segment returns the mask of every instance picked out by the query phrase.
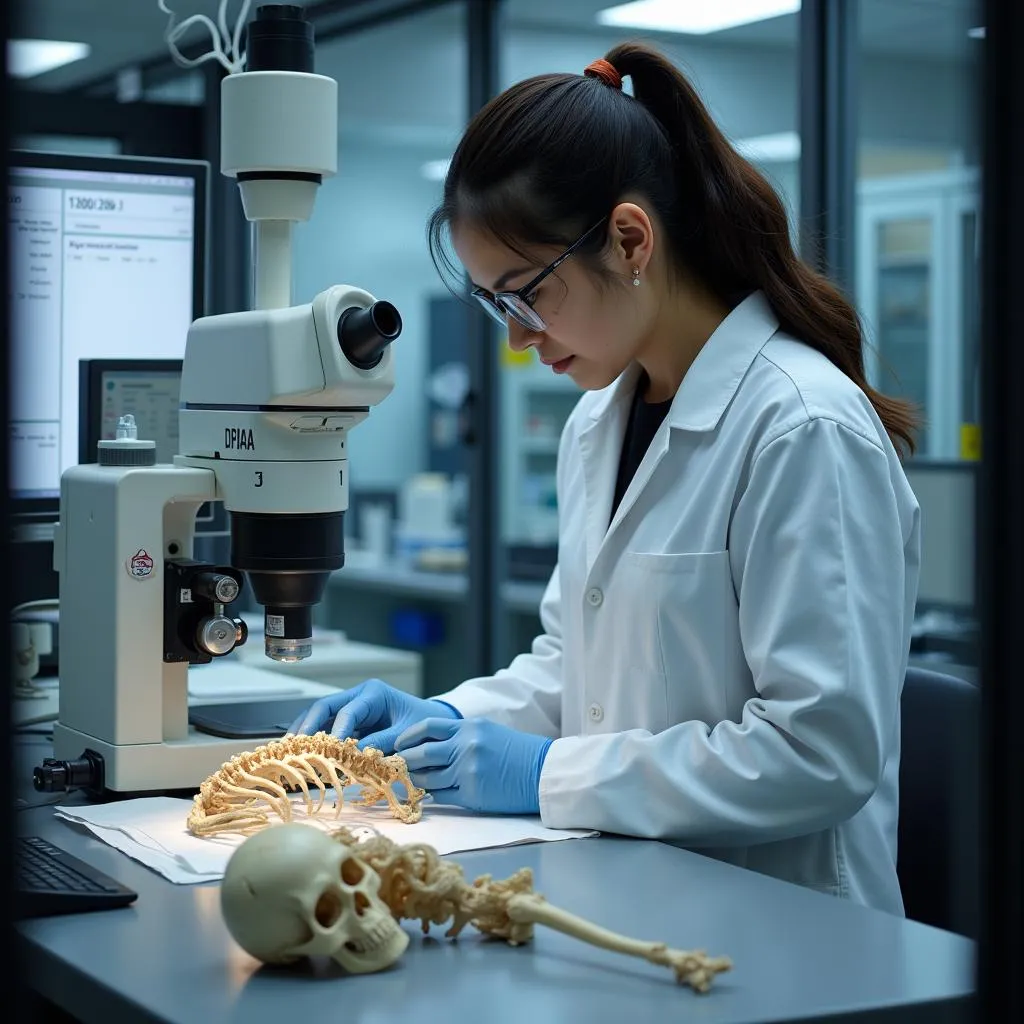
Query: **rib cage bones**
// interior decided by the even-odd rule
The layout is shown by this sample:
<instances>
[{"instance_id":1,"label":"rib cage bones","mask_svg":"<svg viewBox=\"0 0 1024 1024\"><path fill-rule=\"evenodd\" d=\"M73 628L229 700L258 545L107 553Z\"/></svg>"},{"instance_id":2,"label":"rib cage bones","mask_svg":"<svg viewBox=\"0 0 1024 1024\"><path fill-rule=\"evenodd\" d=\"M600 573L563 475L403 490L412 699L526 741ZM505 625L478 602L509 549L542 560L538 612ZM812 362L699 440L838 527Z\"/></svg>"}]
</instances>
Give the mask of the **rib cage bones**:
<instances>
[{"instance_id":1,"label":"rib cage bones","mask_svg":"<svg viewBox=\"0 0 1024 1024\"><path fill-rule=\"evenodd\" d=\"M292 795L301 793L308 815L318 815L324 808L328 785L335 789L334 816L340 815L345 786L362 785L363 793L353 804L364 807L385 801L394 817L409 824L420 820L424 791L412 785L404 758L399 755L386 755L374 748L359 750L356 739L339 739L323 731L310 736L291 734L235 756L201 784L186 823L193 835L206 836L222 832L249 834L270 824L272 814L287 822L292 819ZM400 800L391 787L397 781L405 787L406 800ZM320 791L314 800L311 788Z\"/></svg>"}]
</instances>

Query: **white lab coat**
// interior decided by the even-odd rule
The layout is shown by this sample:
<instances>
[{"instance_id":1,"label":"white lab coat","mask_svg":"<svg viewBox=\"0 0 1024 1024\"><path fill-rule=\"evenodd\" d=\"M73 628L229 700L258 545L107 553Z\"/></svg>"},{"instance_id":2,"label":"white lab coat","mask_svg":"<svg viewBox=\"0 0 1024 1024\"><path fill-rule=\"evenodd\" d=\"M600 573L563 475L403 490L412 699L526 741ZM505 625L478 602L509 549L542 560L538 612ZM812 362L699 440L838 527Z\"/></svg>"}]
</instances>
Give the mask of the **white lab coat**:
<instances>
[{"instance_id":1,"label":"white lab coat","mask_svg":"<svg viewBox=\"0 0 1024 1024\"><path fill-rule=\"evenodd\" d=\"M467 716L484 716L518 729L553 737L540 780L540 817L549 828L584 828L658 839L897 914L904 912L895 870L900 732L899 702L916 599L919 559L919 510L896 453L866 396L824 356L781 332L766 298L756 291L731 312L696 358L610 524L609 517L623 435L639 369L631 368L606 390L584 394L562 432L556 477L560 519L558 562L540 608L544 632L527 652L492 677L471 679L441 697Z\"/></svg>"}]
</instances>

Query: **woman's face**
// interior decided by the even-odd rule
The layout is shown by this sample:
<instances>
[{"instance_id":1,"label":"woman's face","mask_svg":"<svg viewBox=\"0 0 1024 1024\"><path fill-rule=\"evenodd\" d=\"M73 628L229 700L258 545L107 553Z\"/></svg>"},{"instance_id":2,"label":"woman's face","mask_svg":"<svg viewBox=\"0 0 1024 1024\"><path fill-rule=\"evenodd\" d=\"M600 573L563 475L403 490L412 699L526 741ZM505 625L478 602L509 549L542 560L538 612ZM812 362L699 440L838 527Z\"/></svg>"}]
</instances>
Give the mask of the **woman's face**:
<instances>
[{"instance_id":1,"label":"woman's face","mask_svg":"<svg viewBox=\"0 0 1024 1024\"><path fill-rule=\"evenodd\" d=\"M621 275L621 284L613 281L597 283L575 256L570 256L555 272L547 276L528 299L547 326L540 334L529 330L512 318L508 318L508 344L513 351L535 348L539 359L556 373L566 373L582 389L595 390L609 386L636 357L654 315L640 288L628 287L632 276L626 264L609 268ZM530 249L530 261L471 225L454 225L452 235L454 249L475 286L491 291L514 291L524 285L564 252L564 247Z\"/></svg>"}]
</instances>

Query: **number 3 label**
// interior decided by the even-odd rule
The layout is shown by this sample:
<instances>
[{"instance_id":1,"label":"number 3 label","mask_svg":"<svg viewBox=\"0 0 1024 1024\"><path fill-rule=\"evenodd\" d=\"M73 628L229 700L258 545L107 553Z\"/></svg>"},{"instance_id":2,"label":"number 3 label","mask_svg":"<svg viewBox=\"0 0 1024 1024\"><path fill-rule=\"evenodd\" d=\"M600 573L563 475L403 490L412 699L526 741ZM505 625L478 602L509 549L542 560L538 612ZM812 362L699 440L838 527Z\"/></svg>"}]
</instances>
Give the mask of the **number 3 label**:
<instances>
[{"instance_id":1,"label":"number 3 label","mask_svg":"<svg viewBox=\"0 0 1024 1024\"><path fill-rule=\"evenodd\" d=\"M255 482L254 487L259 488L263 486L263 471L255 471Z\"/></svg>"}]
</instances>

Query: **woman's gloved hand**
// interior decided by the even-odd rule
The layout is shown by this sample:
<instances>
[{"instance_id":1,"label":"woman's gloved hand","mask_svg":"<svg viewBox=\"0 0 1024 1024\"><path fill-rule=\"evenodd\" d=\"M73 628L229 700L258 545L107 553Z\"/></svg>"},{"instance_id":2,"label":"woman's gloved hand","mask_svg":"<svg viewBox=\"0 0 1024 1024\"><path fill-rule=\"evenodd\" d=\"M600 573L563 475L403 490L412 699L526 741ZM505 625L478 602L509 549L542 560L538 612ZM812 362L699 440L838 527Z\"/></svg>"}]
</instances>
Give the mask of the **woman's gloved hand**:
<instances>
[{"instance_id":1,"label":"woman's gloved hand","mask_svg":"<svg viewBox=\"0 0 1024 1024\"><path fill-rule=\"evenodd\" d=\"M458 719L434 717L415 723L396 738L395 751L405 758L413 784L429 791L438 802L457 805L473 811L510 814L539 814L539 781L545 757L552 742L550 738L514 730L484 718Z\"/></svg>"},{"instance_id":2,"label":"woman's gloved hand","mask_svg":"<svg viewBox=\"0 0 1024 1024\"><path fill-rule=\"evenodd\" d=\"M429 718L461 718L454 708L440 701L418 698L392 687L378 679L369 679L349 689L316 700L305 713L297 718L288 731L294 734L311 735L319 731L327 731L341 739L353 737L359 740L358 748L374 747L386 754L394 753L396 738L413 724Z\"/></svg>"}]
</instances>

